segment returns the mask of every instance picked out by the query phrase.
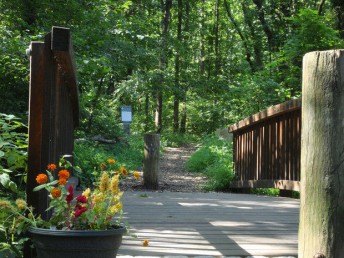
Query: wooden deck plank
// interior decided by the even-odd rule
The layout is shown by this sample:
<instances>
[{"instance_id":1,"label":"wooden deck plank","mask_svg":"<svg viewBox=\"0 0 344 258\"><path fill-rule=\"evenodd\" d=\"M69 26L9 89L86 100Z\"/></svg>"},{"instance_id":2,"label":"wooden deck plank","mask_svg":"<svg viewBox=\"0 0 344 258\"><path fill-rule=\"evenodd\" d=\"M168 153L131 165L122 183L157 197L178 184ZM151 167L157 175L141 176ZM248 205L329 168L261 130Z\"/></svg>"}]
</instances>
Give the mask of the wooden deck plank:
<instances>
[{"instance_id":1,"label":"wooden deck plank","mask_svg":"<svg viewBox=\"0 0 344 258\"><path fill-rule=\"evenodd\" d=\"M131 234L136 235L137 239L126 235L119 251L118 256L205 256L247 256L252 255L277 256L286 255L297 256L297 236L299 212L299 200L279 197L270 197L239 194L211 193L127 192L123 196L124 216L123 220L129 223L131 227ZM142 245L144 238L150 242L148 248Z\"/></svg>"}]
</instances>

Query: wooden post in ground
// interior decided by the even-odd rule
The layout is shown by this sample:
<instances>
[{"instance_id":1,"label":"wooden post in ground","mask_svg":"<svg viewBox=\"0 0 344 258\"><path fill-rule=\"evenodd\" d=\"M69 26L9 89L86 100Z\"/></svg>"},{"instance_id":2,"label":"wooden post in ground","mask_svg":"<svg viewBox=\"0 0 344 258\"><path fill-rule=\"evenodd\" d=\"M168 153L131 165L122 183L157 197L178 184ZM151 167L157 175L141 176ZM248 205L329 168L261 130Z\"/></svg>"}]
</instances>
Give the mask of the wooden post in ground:
<instances>
[{"instance_id":1,"label":"wooden post in ground","mask_svg":"<svg viewBox=\"0 0 344 258\"><path fill-rule=\"evenodd\" d=\"M160 139L160 135L158 134L145 134L144 137L144 157L143 172L144 184L146 188L155 190L158 189L158 185L159 165L159 159Z\"/></svg>"},{"instance_id":2,"label":"wooden post in ground","mask_svg":"<svg viewBox=\"0 0 344 258\"><path fill-rule=\"evenodd\" d=\"M338 257L344 257L344 148L344 50L332 50L330 51L312 52L305 55L303 61L302 109L301 156L301 200L299 234L299 243L298 258L325 257L329 258Z\"/></svg>"}]
</instances>

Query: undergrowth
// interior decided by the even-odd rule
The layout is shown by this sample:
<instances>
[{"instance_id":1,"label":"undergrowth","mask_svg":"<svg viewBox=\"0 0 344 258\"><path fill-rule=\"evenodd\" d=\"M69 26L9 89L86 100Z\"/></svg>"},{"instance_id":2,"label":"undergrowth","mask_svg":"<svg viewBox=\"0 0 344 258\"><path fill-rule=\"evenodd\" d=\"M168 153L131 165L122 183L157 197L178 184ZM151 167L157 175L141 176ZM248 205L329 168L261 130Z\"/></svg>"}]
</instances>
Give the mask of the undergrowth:
<instances>
[{"instance_id":1,"label":"undergrowth","mask_svg":"<svg viewBox=\"0 0 344 258\"><path fill-rule=\"evenodd\" d=\"M209 179L204 188L208 191L224 191L229 189L229 184L234 178L233 168L232 161L232 143L221 139L214 135L210 135L205 137L202 141L201 147L194 153L186 163L186 167L187 171L192 172L197 172L204 173Z\"/></svg>"},{"instance_id":2,"label":"undergrowth","mask_svg":"<svg viewBox=\"0 0 344 258\"><path fill-rule=\"evenodd\" d=\"M117 167L124 166L128 170L138 170L142 166L143 154L143 137L138 135L131 135L127 140L123 140L115 144L104 144L93 141L78 141L75 143L74 156L75 165L81 169L81 172L76 172L80 180L82 188L91 186L99 176L100 171L99 166L102 163L106 162L107 159L115 159Z\"/></svg>"}]
</instances>

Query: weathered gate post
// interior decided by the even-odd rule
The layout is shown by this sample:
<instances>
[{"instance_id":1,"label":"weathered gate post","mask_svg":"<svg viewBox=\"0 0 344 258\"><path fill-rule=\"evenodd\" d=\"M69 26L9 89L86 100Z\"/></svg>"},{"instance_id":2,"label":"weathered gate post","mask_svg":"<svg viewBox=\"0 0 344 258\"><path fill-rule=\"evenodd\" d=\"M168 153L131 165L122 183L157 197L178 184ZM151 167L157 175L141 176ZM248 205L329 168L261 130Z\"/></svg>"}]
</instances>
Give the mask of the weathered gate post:
<instances>
[{"instance_id":1,"label":"weathered gate post","mask_svg":"<svg viewBox=\"0 0 344 258\"><path fill-rule=\"evenodd\" d=\"M312 52L305 55L303 59L302 109L301 156L301 201L299 235L299 245L298 258L305 258L317 257L337 258L344 257L344 50L332 50L330 51Z\"/></svg>"},{"instance_id":2,"label":"weathered gate post","mask_svg":"<svg viewBox=\"0 0 344 258\"><path fill-rule=\"evenodd\" d=\"M159 164L159 159L160 139L160 135L158 134L145 134L144 137L144 157L143 172L144 184L146 188L151 189L157 189L158 187Z\"/></svg>"}]
</instances>

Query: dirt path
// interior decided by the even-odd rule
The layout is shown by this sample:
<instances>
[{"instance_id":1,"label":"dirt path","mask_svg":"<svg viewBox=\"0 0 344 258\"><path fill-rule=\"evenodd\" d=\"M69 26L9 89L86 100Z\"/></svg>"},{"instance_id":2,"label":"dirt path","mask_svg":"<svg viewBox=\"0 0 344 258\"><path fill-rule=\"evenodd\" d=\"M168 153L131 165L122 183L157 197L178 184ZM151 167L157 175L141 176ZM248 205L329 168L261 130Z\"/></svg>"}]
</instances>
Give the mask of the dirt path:
<instances>
[{"instance_id":1,"label":"dirt path","mask_svg":"<svg viewBox=\"0 0 344 258\"><path fill-rule=\"evenodd\" d=\"M160 191L183 192L195 192L202 191L201 186L206 182L207 178L199 175L198 173L191 173L186 171L185 166L188 159L197 148L194 144L176 148L169 147L165 148L164 153L160 158L159 190ZM127 181L123 182L122 189L125 190L145 190L145 187L143 185L143 180L139 181Z\"/></svg>"},{"instance_id":2,"label":"dirt path","mask_svg":"<svg viewBox=\"0 0 344 258\"><path fill-rule=\"evenodd\" d=\"M164 154L160 160L160 186L161 190L164 190L176 192L192 192L201 191L202 184L206 181L206 177L201 176L197 173L191 173L186 171L185 166L188 159L192 154L197 149L195 145L189 145L184 147L174 148L166 148Z\"/></svg>"}]
</instances>

